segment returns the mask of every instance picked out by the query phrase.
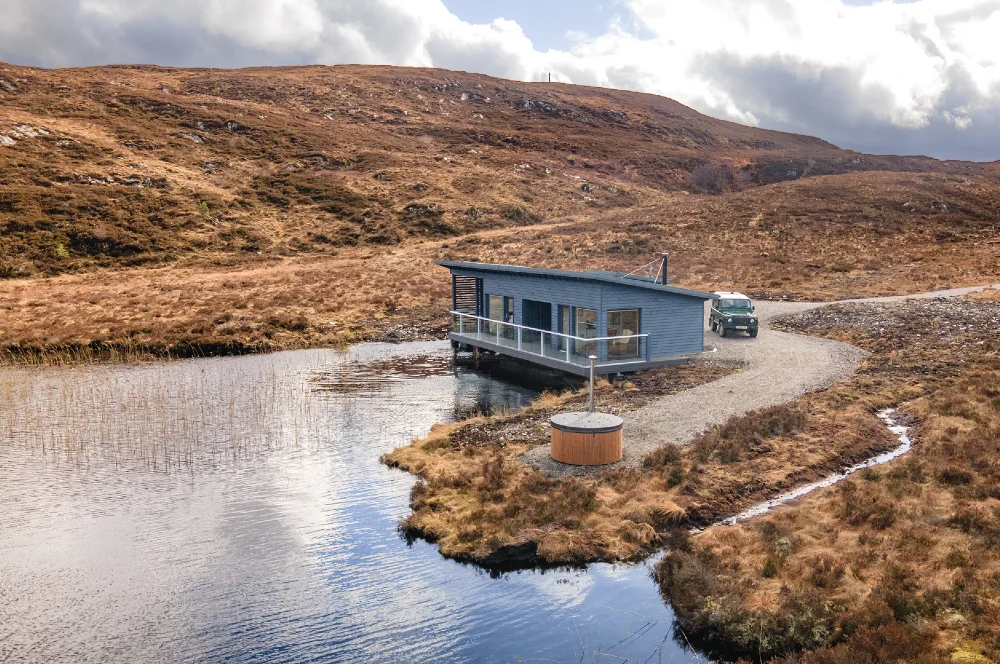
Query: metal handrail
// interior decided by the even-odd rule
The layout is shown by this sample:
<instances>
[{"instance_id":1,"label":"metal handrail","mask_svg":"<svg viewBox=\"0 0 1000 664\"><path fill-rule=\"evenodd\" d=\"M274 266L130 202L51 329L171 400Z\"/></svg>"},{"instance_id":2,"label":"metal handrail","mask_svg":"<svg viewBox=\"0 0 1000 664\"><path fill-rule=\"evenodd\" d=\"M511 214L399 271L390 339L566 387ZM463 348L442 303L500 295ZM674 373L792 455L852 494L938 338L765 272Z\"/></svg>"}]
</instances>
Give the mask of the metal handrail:
<instances>
[{"instance_id":1,"label":"metal handrail","mask_svg":"<svg viewBox=\"0 0 1000 664\"><path fill-rule=\"evenodd\" d=\"M462 318L469 318L494 324L507 326L512 328L547 334L586 343L605 341L615 341L626 340L636 338L648 338L649 334L624 335L618 336L585 338L552 331L539 329L499 320L456 311L451 311L451 315L456 315Z\"/></svg>"}]
</instances>

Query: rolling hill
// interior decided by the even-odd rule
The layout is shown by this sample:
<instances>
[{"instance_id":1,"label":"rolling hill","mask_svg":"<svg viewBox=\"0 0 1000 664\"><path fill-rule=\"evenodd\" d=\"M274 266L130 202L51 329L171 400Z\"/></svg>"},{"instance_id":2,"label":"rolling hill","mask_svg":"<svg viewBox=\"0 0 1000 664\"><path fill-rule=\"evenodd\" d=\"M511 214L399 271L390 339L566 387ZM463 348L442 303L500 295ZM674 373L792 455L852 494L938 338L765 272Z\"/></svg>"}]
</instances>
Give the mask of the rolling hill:
<instances>
[{"instance_id":1,"label":"rolling hill","mask_svg":"<svg viewBox=\"0 0 1000 664\"><path fill-rule=\"evenodd\" d=\"M997 271L998 166L844 151L819 139L752 128L709 118L665 97L560 84L522 83L442 70L365 66L304 67L224 71L132 66L50 70L0 64L0 305L6 312L0 343L10 348L135 342L145 347L275 348L367 338L405 320L439 321L444 288L430 264L439 255L578 267L635 268L660 249L678 252L675 278L694 286L732 285L787 297L880 294L916 281L977 283Z\"/></svg>"}]
</instances>

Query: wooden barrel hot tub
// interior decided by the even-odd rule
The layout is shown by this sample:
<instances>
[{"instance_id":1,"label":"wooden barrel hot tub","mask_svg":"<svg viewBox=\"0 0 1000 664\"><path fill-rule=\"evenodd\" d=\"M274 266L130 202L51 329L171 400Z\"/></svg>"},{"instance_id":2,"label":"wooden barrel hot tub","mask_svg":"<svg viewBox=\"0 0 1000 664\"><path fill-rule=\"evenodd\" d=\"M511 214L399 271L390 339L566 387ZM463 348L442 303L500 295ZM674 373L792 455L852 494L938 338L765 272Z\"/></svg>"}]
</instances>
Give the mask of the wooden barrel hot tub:
<instances>
[{"instance_id":1,"label":"wooden barrel hot tub","mask_svg":"<svg viewBox=\"0 0 1000 664\"><path fill-rule=\"evenodd\" d=\"M617 416L601 413L574 412L556 415L551 420L551 445L550 456L555 460L567 464L592 466L609 464L619 461L623 454L623 420Z\"/></svg>"}]
</instances>

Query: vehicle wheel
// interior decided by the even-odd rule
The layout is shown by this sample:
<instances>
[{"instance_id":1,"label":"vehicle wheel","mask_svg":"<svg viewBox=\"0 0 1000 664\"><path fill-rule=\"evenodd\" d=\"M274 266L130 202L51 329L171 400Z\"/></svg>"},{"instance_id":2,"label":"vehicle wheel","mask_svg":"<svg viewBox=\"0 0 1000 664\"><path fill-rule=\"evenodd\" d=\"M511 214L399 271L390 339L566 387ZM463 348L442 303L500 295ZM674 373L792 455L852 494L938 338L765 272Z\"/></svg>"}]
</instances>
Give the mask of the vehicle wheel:
<instances>
[{"instance_id":1,"label":"vehicle wheel","mask_svg":"<svg viewBox=\"0 0 1000 664\"><path fill-rule=\"evenodd\" d=\"M727 331L725 327L724 327L720 324L718 329L720 337L725 338L726 338L727 334Z\"/></svg>"},{"instance_id":2,"label":"vehicle wheel","mask_svg":"<svg viewBox=\"0 0 1000 664\"><path fill-rule=\"evenodd\" d=\"M710 328L712 332L716 332L718 328L718 326L716 322L711 320L710 324Z\"/></svg>"},{"instance_id":3,"label":"vehicle wheel","mask_svg":"<svg viewBox=\"0 0 1000 664\"><path fill-rule=\"evenodd\" d=\"M755 330L748 331L751 338L757 338L758 334L758 330L755 329Z\"/></svg>"}]
</instances>

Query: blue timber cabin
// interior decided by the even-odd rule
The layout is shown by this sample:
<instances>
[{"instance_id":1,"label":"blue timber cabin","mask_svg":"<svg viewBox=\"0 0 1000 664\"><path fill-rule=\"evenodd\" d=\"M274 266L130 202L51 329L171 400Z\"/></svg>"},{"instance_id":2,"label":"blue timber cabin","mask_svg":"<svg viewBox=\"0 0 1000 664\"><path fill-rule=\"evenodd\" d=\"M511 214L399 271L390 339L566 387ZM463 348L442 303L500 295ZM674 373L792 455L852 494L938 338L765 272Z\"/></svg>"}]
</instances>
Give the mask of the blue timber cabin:
<instances>
[{"instance_id":1,"label":"blue timber cabin","mask_svg":"<svg viewBox=\"0 0 1000 664\"><path fill-rule=\"evenodd\" d=\"M597 375L627 373L685 361L688 357L704 351L704 302L713 298L713 294L673 287L667 279L667 256L663 258L659 276L640 276L594 270L581 272L468 262L435 261L450 270L452 275L452 324L450 338L455 349L496 353L579 375L589 375L590 356L595 354Z\"/></svg>"}]
</instances>

